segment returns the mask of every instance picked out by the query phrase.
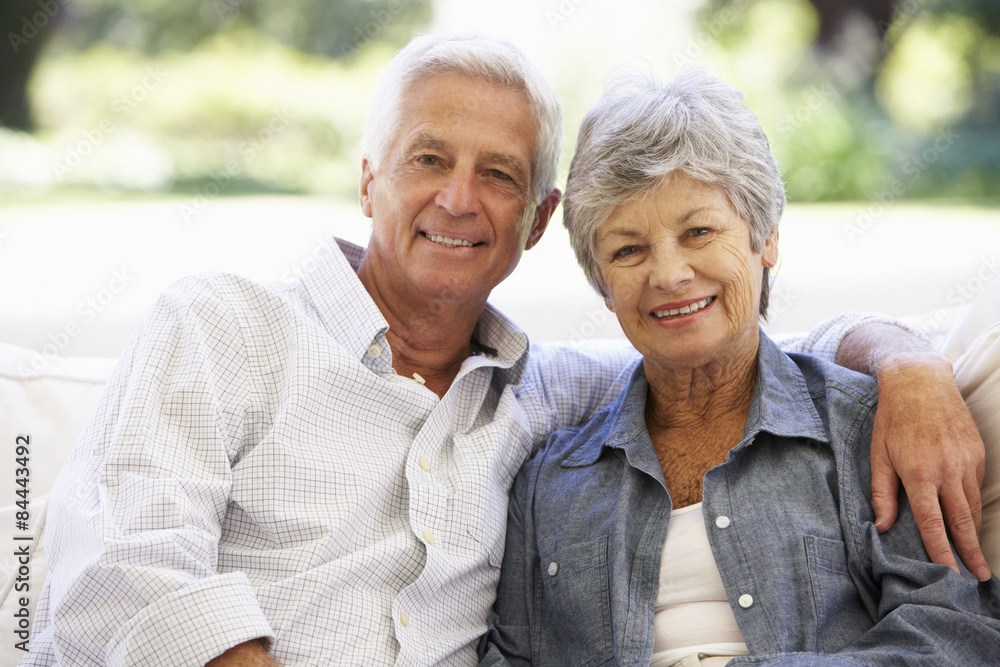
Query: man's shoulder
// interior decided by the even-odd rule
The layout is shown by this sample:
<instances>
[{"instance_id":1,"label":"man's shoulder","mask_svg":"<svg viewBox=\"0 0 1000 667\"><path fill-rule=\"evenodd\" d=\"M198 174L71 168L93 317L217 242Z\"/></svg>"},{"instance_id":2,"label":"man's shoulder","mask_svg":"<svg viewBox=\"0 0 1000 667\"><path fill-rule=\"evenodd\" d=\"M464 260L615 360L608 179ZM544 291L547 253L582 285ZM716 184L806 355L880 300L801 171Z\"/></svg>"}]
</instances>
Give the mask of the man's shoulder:
<instances>
[{"instance_id":1,"label":"man's shoulder","mask_svg":"<svg viewBox=\"0 0 1000 667\"><path fill-rule=\"evenodd\" d=\"M161 300L166 300L179 307L185 307L197 310L218 305L224 305L235 311L251 311L258 310L263 306L279 307L288 301L290 295L294 290L294 284L286 283L266 283L254 280L238 274L218 271L214 271L189 275L174 282L161 294Z\"/></svg>"},{"instance_id":2,"label":"man's shoulder","mask_svg":"<svg viewBox=\"0 0 1000 667\"><path fill-rule=\"evenodd\" d=\"M539 381L544 381L568 374L574 375L582 371L587 374L597 372L615 376L631 366L638 357L638 353L626 339L611 339L589 342L584 345L577 345L564 342L552 342L532 343L529 348L529 359L528 370L530 377Z\"/></svg>"},{"instance_id":3,"label":"man's shoulder","mask_svg":"<svg viewBox=\"0 0 1000 667\"><path fill-rule=\"evenodd\" d=\"M310 321L309 308L304 308L301 295L294 284L262 283L234 273L218 272L205 272L181 278L163 291L140 323L137 334L160 338L165 336L172 340L189 340L194 335L213 348L226 347L238 340L250 348L272 347L281 340L287 339L292 331Z\"/></svg>"},{"instance_id":4,"label":"man's shoulder","mask_svg":"<svg viewBox=\"0 0 1000 667\"><path fill-rule=\"evenodd\" d=\"M235 273L219 272L205 272L184 277L171 284L159 297L153 308L153 313L168 311L184 318L207 319L217 318L224 314L239 321L273 321L277 314L294 309L300 299L294 284L260 282Z\"/></svg>"}]
</instances>

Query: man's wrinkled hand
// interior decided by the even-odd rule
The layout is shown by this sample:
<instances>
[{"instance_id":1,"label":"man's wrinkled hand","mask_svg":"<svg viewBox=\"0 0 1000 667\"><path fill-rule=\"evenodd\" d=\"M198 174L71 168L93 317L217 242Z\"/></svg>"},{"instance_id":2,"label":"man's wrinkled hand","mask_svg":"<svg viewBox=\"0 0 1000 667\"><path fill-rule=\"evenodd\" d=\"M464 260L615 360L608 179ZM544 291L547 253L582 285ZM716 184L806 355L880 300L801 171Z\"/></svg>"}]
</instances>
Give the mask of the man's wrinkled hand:
<instances>
[{"instance_id":1,"label":"man's wrinkled hand","mask_svg":"<svg viewBox=\"0 0 1000 667\"><path fill-rule=\"evenodd\" d=\"M990 578L990 569L982 553L979 542L981 511L980 487L985 473L985 448L975 424L960 395L947 360L923 357L919 362L899 362L882 367L878 374L880 400L875 419L872 443L872 502L878 530L884 533L896 520L899 482L904 486L919 530L931 561L959 570L947 538L946 523L959 555L970 571L981 581Z\"/></svg>"}]
</instances>

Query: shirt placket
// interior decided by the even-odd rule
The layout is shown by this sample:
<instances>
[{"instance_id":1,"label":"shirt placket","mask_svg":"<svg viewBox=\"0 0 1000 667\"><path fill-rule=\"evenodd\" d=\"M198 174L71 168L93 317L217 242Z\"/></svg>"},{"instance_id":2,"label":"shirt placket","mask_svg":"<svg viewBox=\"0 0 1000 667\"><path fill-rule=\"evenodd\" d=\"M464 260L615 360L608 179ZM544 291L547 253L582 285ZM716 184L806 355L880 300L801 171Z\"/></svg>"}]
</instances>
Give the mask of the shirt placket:
<instances>
[{"instance_id":1,"label":"shirt placket","mask_svg":"<svg viewBox=\"0 0 1000 667\"><path fill-rule=\"evenodd\" d=\"M765 607L764 591L758 589L759 583L752 573L756 566L741 546L743 540L752 540L752 536L740 534L746 524L741 519L739 510L733 506L727 473L730 461L708 471L704 483L703 512L710 544L733 611L744 639L751 652L764 640L772 646L774 634L769 624L768 611ZM754 436L749 436L734 451L753 444ZM741 511L753 511L752 506Z\"/></svg>"},{"instance_id":2,"label":"shirt placket","mask_svg":"<svg viewBox=\"0 0 1000 667\"><path fill-rule=\"evenodd\" d=\"M441 620L435 618L434 607L442 602L437 599L440 586L454 577L446 568L451 559L434 552L447 548L447 541L454 531L449 530L449 501L452 494L442 482L441 452L451 441L454 433L472 424L482 405L491 371L481 367L495 364L487 360L473 359L456 378L452 388L432 411L411 445L406 461L405 472L409 488L409 516L412 531L424 548L423 569L417 580L398 595L393 607L397 638L400 645L400 657L396 664L413 664L425 662L431 649L426 640L430 624ZM435 628L436 634L440 634L442 628ZM458 633L461 628L451 628Z\"/></svg>"}]
</instances>

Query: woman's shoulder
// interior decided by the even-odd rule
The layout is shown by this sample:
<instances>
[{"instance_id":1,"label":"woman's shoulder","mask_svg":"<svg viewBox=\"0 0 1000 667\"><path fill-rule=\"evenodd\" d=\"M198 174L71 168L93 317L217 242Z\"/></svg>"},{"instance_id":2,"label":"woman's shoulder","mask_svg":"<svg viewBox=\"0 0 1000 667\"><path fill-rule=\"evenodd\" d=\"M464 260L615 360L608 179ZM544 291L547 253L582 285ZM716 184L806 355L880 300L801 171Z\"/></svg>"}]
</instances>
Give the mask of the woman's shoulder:
<instances>
[{"instance_id":1,"label":"woman's shoulder","mask_svg":"<svg viewBox=\"0 0 1000 667\"><path fill-rule=\"evenodd\" d=\"M631 370L632 378L621 391L616 399L604 407L584 423L555 430L548 437L545 444L530 461L529 465L537 469L552 467L582 467L594 463L599 458L606 443L614 437L617 429L621 428L619 417L624 409L629 407L634 400L636 368L634 364ZM641 388L645 396L644 383ZM645 383L644 376L640 382Z\"/></svg>"},{"instance_id":2,"label":"woman's shoulder","mask_svg":"<svg viewBox=\"0 0 1000 667\"><path fill-rule=\"evenodd\" d=\"M831 393L843 396L865 406L874 406L878 399L877 383L871 376L851 370L811 354L797 353L789 353L788 355L798 368L806 383L810 394L814 400L831 400Z\"/></svg>"}]
</instances>

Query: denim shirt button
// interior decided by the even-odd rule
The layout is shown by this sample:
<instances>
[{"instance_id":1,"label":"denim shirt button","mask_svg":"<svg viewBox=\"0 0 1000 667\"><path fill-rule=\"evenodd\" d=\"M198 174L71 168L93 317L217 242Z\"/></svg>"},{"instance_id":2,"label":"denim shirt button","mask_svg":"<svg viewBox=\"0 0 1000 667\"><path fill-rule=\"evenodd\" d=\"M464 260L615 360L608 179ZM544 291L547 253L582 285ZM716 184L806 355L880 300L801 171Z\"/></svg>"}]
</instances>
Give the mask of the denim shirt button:
<instances>
[{"instance_id":1,"label":"denim shirt button","mask_svg":"<svg viewBox=\"0 0 1000 667\"><path fill-rule=\"evenodd\" d=\"M558 566L556 562L551 562L548 566L548 574L555 577L558 571Z\"/></svg>"},{"instance_id":2,"label":"denim shirt button","mask_svg":"<svg viewBox=\"0 0 1000 667\"><path fill-rule=\"evenodd\" d=\"M748 594L745 594L740 596L738 600L739 605L743 608L748 608L752 606L754 602L754 600L752 596Z\"/></svg>"},{"instance_id":3,"label":"denim shirt button","mask_svg":"<svg viewBox=\"0 0 1000 667\"><path fill-rule=\"evenodd\" d=\"M729 528L731 522L728 516L718 516L715 522L717 527L721 529Z\"/></svg>"}]
</instances>

